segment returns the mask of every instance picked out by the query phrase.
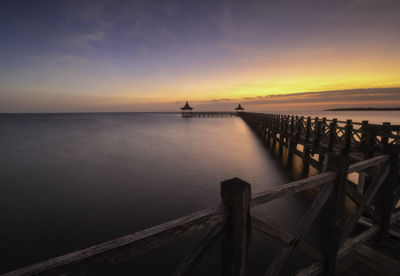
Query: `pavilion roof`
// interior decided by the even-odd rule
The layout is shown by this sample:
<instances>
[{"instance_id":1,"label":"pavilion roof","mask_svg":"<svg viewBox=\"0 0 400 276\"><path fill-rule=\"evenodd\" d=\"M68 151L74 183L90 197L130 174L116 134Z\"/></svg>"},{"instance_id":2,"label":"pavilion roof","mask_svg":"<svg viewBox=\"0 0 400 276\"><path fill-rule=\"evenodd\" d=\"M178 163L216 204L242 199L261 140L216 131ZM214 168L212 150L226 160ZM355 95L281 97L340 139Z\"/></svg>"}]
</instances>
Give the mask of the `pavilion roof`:
<instances>
[{"instance_id":1,"label":"pavilion roof","mask_svg":"<svg viewBox=\"0 0 400 276\"><path fill-rule=\"evenodd\" d=\"M193 109L188 103L188 102L187 100L185 106L180 109L182 110L193 110Z\"/></svg>"},{"instance_id":2,"label":"pavilion roof","mask_svg":"<svg viewBox=\"0 0 400 276\"><path fill-rule=\"evenodd\" d=\"M236 106L235 110L243 110L245 109L241 106L240 102L237 107Z\"/></svg>"}]
</instances>

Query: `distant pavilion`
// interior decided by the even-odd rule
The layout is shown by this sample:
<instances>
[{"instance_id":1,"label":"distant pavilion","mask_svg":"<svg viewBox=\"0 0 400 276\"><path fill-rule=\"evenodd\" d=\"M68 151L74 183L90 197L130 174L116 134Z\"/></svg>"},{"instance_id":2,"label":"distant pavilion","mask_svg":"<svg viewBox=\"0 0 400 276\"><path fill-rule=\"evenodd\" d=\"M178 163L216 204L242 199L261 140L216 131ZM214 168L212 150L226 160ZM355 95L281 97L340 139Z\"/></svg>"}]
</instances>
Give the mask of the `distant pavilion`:
<instances>
[{"instance_id":1,"label":"distant pavilion","mask_svg":"<svg viewBox=\"0 0 400 276\"><path fill-rule=\"evenodd\" d=\"M193 115L193 111L191 110L195 109L191 107L188 103L188 101L186 101L186 105L185 103L184 107L180 108L182 111L182 117L192 117Z\"/></svg>"},{"instance_id":2,"label":"distant pavilion","mask_svg":"<svg viewBox=\"0 0 400 276\"><path fill-rule=\"evenodd\" d=\"M234 109L238 112L241 112L245 109L241 106L240 102L237 107Z\"/></svg>"}]
</instances>

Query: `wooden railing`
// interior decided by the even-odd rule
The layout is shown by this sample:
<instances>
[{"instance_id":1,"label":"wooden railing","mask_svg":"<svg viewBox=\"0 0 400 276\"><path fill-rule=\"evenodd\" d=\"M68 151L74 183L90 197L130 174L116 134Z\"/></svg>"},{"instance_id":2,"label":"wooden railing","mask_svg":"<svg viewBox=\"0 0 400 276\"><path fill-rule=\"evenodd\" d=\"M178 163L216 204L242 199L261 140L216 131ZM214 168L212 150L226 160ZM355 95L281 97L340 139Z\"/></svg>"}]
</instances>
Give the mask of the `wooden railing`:
<instances>
[{"instance_id":1,"label":"wooden railing","mask_svg":"<svg viewBox=\"0 0 400 276\"><path fill-rule=\"evenodd\" d=\"M207 112L207 111L202 112L184 111L180 113L182 117L233 117L238 115L240 113L238 112L231 112L215 111L211 111Z\"/></svg>"},{"instance_id":2,"label":"wooden railing","mask_svg":"<svg viewBox=\"0 0 400 276\"><path fill-rule=\"evenodd\" d=\"M275 149L276 145L279 144L279 154L282 154L284 148L287 148L289 160L295 155L301 157L305 165L303 174L306 176L310 165L321 171L327 170L324 166L324 154L327 152L335 152L345 154L349 154L351 162L365 160L383 152L393 146L400 145L400 125L392 125L388 122L381 125L375 124L371 124L367 121L360 122L352 122L352 120L342 121L335 119L330 120L325 118L315 118L299 116L274 114L254 113L243 112L238 115L258 134L260 138ZM299 149L298 145L303 147Z\"/></svg>"},{"instance_id":3,"label":"wooden railing","mask_svg":"<svg viewBox=\"0 0 400 276\"><path fill-rule=\"evenodd\" d=\"M221 182L221 204L217 206L129 235L94 246L10 272L3 275L53 275L86 274L146 252L202 229L207 226L213 226L208 234L185 258L176 268L173 275L184 275L194 270L200 263L202 258L217 242L221 242L221 275L247 275L250 238L250 232L254 230L265 234L281 242L283 247L264 275L277 275L288 260L294 250L300 250L315 260L314 264L297 273L301 275L309 275L325 271L328 275L334 271L336 259L340 258L356 244L363 242L377 234L383 237L391 231L390 224L399 218L399 212L393 207L399 198L394 195L399 186L396 177L399 162L398 152L375 157L349 165L349 155L331 153L327 155L327 172L286 184L252 196L250 184L238 178L228 180ZM321 188L312 205L301 219L294 233L290 233L254 215L251 209L255 207L281 197L317 187ZM322 211L324 220L320 234L322 238L317 245L312 245L304 240L305 235L309 230L315 219ZM348 180L348 173L361 173L366 170L375 172L373 180L361 190L353 190L353 183ZM344 201L349 186L351 190L357 206L347 221L343 219ZM369 228L353 237L349 238L358 222ZM373 198L376 203L370 210Z\"/></svg>"}]
</instances>

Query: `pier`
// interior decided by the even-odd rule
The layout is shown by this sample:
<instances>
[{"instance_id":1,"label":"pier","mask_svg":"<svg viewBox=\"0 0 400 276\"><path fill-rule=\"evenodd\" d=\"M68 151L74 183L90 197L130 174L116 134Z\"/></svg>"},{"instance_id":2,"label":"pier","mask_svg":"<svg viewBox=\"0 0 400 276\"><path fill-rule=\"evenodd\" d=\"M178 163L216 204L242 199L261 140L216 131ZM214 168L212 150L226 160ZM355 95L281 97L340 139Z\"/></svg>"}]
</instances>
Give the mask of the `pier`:
<instances>
[{"instance_id":1,"label":"pier","mask_svg":"<svg viewBox=\"0 0 400 276\"><path fill-rule=\"evenodd\" d=\"M181 113L182 117L221 117L231 117L238 116L238 112L183 112Z\"/></svg>"},{"instance_id":2,"label":"pier","mask_svg":"<svg viewBox=\"0 0 400 276\"><path fill-rule=\"evenodd\" d=\"M400 254L400 207L398 203L400 195L399 166L400 142L400 126L387 123L380 125L364 122L340 121L336 119L316 118L287 115L239 112L193 112L189 109L184 113L211 114L215 117L237 116L244 120L267 146L290 159L297 155L303 162L303 178L253 195L250 183L238 178L233 178L220 183L221 201L219 205L116 239L4 274L8 276L15 275L66 275L87 274L147 252L207 227L212 227L207 236L196 245L176 267L173 275L190 275L196 268L210 249L219 243L221 250L221 275L248 275L249 263L249 248L251 244L251 232L256 231L277 240L282 247L263 275L280 275L282 268L290 263L289 257L297 250L307 255L311 261L296 275L356 275L357 271L366 275L400 275L400 263L395 254ZM310 190L318 191L312 204L298 223L294 232L290 233L273 224L266 219L255 215L254 208L279 198ZM318 216L324 220L318 233L319 242L313 245L304 239ZM345 216L345 199L351 200L355 207ZM319 171L318 175L309 176L310 165Z\"/></svg>"}]
</instances>

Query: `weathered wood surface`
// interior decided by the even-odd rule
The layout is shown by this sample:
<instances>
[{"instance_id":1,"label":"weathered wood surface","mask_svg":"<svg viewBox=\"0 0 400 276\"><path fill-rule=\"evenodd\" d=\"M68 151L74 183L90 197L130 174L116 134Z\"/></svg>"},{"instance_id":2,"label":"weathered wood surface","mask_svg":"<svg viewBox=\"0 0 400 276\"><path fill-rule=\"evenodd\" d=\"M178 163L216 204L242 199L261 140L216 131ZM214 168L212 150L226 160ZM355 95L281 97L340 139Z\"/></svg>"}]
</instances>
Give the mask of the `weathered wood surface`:
<instances>
[{"instance_id":1,"label":"weathered wood surface","mask_svg":"<svg viewBox=\"0 0 400 276\"><path fill-rule=\"evenodd\" d=\"M229 216L225 207L221 205L198 212L192 214L139 232L116 239L97 245L36 264L4 274L4 276L29 275L73 275L86 274L125 260L153 249L194 232L204 228L204 227L214 225L223 221Z\"/></svg>"},{"instance_id":2,"label":"weathered wood surface","mask_svg":"<svg viewBox=\"0 0 400 276\"><path fill-rule=\"evenodd\" d=\"M238 115L254 130L259 134L260 138L267 142L274 149L277 142L279 143L279 154L281 155L284 147L288 148L288 159L291 160L293 154L298 155L303 161L303 175L307 176L309 165L310 165L323 172L323 165L324 153L329 152L336 152L349 155L352 161L356 162L372 157L376 154L382 154L386 145L400 145L400 126L394 126L387 123L380 125L369 124L367 120L360 123L352 122L352 120L342 121L334 120L321 119L317 117L304 119L304 117L273 114L253 113L243 112ZM319 163L312 158L315 154L319 155ZM299 144L303 146L303 150L301 151L295 148Z\"/></svg>"},{"instance_id":3,"label":"weathered wood surface","mask_svg":"<svg viewBox=\"0 0 400 276\"><path fill-rule=\"evenodd\" d=\"M340 239L340 243L344 242L347 238L358 222L360 217L363 213L366 206L370 204L379 188L385 180L387 175L389 174L390 164L388 164L380 170L380 172L375 177L373 183L369 187L360 205L347 222L342 230Z\"/></svg>"},{"instance_id":4,"label":"weathered wood surface","mask_svg":"<svg viewBox=\"0 0 400 276\"><path fill-rule=\"evenodd\" d=\"M379 231L380 227L378 225L374 225L372 226L356 236L355 238L349 239L344 243L340 249L338 254L337 261L338 262L347 254L351 251L356 244L362 243L369 239L373 236ZM318 275L323 272L324 268L324 264L320 262L314 262L313 264L297 272L296 271L296 276L305 276Z\"/></svg>"},{"instance_id":5,"label":"weathered wood surface","mask_svg":"<svg viewBox=\"0 0 400 276\"><path fill-rule=\"evenodd\" d=\"M287 246L290 245L294 238L291 234L283 230L278 227L264 221L252 215L252 226L254 230L267 235L283 243ZM317 249L309 243L300 240L296 248L303 252L317 261L324 262L325 258L323 254Z\"/></svg>"},{"instance_id":6,"label":"weathered wood surface","mask_svg":"<svg viewBox=\"0 0 400 276\"><path fill-rule=\"evenodd\" d=\"M223 239L221 249L222 275L227 276L244 276L248 274L249 251L249 247L251 228L250 208L249 204L251 199L251 188L250 184L238 178L234 178L232 179L221 182L221 195L222 201L229 209L230 214L228 231L227 232Z\"/></svg>"},{"instance_id":7,"label":"weathered wood surface","mask_svg":"<svg viewBox=\"0 0 400 276\"><path fill-rule=\"evenodd\" d=\"M322 216L321 231L319 243L319 248L326 256L325 272L329 275L333 272L335 266L337 254L340 246L340 229L343 224L343 219L345 199L345 187L347 179L349 163L349 157L346 155L337 155L332 153L327 156L327 164L328 170L334 170L337 176L335 179L333 191L328 200L322 212ZM325 238L329 236L329 239Z\"/></svg>"},{"instance_id":8,"label":"weathered wood surface","mask_svg":"<svg viewBox=\"0 0 400 276\"><path fill-rule=\"evenodd\" d=\"M207 235L197 246L197 247L190 252L184 259L180 265L177 268L172 275L175 276L180 276L185 275L195 270L203 258L208 252L211 248L215 246L218 241L222 239L225 234L227 230L227 221L226 221L214 227Z\"/></svg>"},{"instance_id":9,"label":"weathered wood surface","mask_svg":"<svg viewBox=\"0 0 400 276\"><path fill-rule=\"evenodd\" d=\"M85 249L81 250L43 262L13 271L3 275L69 275L86 274L125 260L153 249L208 226L226 223L226 233L222 240L222 269L223 275L247 275L249 242L252 224L255 230L262 232L284 243L285 247L277 257L268 271L266 275L277 275L295 248L299 249L319 262L302 271L313 274L324 269L323 262L329 260L329 255L325 250L320 251L302 240L317 215L334 190L337 194L332 202L340 205L332 208L342 214L342 204L344 192L347 184L347 192L359 206L341 230L340 241L339 245L343 244L339 251L339 259L352 249L358 243L363 242L375 234L382 227L361 216L372 201L380 186L385 182L390 170L389 155L382 155L347 166L347 161L339 160L334 163L341 165L334 171L330 171L273 188L267 191L256 195L251 200L251 188L249 183L237 178L231 179L221 183L221 196L223 204L129 235ZM250 216L250 208L266 203L274 199L323 185L322 189L312 206L301 220L293 235L258 219ZM217 226L186 257L176 271L174 275L182 275L193 270L207 251L224 233L222 226ZM354 185L347 180L347 172L359 172L372 167L382 167L368 187L365 193L360 193ZM351 239L347 239L358 221L370 228ZM281 128L290 130L288 117L285 124L281 124ZM392 214L391 223L399 218L399 212ZM397 233L389 226L389 234L393 235ZM330 155L326 154L326 160L329 166ZM331 220L338 224L338 219ZM398 164L392 161L391 166ZM290 145L290 139L286 143Z\"/></svg>"},{"instance_id":10,"label":"weathered wood surface","mask_svg":"<svg viewBox=\"0 0 400 276\"><path fill-rule=\"evenodd\" d=\"M269 201L288 195L296 193L315 187L319 186L326 183L331 182L335 179L336 173L334 172L327 172L323 173L304 179L303 179L279 186L264 192L254 195L252 200L250 204L252 207L269 202Z\"/></svg>"},{"instance_id":11,"label":"weathered wood surface","mask_svg":"<svg viewBox=\"0 0 400 276\"><path fill-rule=\"evenodd\" d=\"M366 169L372 167L374 167L387 161L389 161L390 157L389 155L385 154L386 155L382 155L374 157L370 159L364 160L350 165L348 171L350 173L358 172Z\"/></svg>"},{"instance_id":12,"label":"weathered wood surface","mask_svg":"<svg viewBox=\"0 0 400 276\"><path fill-rule=\"evenodd\" d=\"M346 276L349 275L353 276L356 275L374 276L379 275L392 276L396 276L400 275L400 262L389 257L365 245L361 244L356 244L351 252L344 257L338 262L336 270L337 275L342 275Z\"/></svg>"},{"instance_id":13,"label":"weathered wood surface","mask_svg":"<svg viewBox=\"0 0 400 276\"><path fill-rule=\"evenodd\" d=\"M282 249L278 255L265 274L269 276L278 275L281 269L285 264L295 248L299 242L305 235L309 229L322 208L330 196L333 190L333 185L325 184L316 199L314 201L312 205L307 211L300 221L296 228L295 233L288 247Z\"/></svg>"}]
</instances>

